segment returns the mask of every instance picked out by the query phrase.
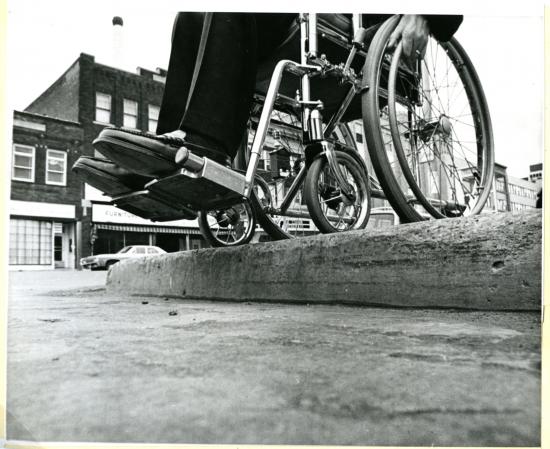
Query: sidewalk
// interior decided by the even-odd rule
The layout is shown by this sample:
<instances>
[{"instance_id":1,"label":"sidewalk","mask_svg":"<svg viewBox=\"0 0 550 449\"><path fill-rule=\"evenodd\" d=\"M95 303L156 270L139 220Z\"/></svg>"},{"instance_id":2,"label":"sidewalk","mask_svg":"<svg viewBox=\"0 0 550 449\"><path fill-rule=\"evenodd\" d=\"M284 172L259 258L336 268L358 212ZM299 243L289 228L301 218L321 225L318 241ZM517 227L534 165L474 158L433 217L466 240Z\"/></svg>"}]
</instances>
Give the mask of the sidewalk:
<instances>
[{"instance_id":1,"label":"sidewalk","mask_svg":"<svg viewBox=\"0 0 550 449\"><path fill-rule=\"evenodd\" d=\"M352 305L455 308L483 310L541 311L542 215L540 209L518 213L486 214L458 219L433 220L367 231L363 230L237 247L182 252L125 261L114 266L107 277L107 290L116 294L140 294L161 295L186 299L260 300L281 303L344 303Z\"/></svg>"},{"instance_id":2,"label":"sidewalk","mask_svg":"<svg viewBox=\"0 0 550 449\"><path fill-rule=\"evenodd\" d=\"M145 297L116 296L88 286L83 290L66 289L49 295L46 289L11 288L8 339L8 438L36 441L198 443L223 443L377 445L540 446L540 314L531 312L478 312L364 307L336 305L307 305L222 302Z\"/></svg>"}]
</instances>

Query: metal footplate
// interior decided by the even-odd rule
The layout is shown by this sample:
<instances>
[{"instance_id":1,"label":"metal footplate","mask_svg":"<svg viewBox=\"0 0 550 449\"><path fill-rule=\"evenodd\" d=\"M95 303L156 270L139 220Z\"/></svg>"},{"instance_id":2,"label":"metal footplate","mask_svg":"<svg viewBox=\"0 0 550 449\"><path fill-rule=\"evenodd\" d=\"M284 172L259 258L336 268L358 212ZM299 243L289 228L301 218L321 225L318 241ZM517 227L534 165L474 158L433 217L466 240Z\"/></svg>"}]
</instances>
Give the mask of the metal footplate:
<instances>
[{"instance_id":1,"label":"metal footplate","mask_svg":"<svg viewBox=\"0 0 550 449\"><path fill-rule=\"evenodd\" d=\"M169 199L153 193L147 190L141 190L117 197L112 200L112 204L119 208L137 216L154 221L161 222L179 220L184 219L191 220L196 218L198 214L181 204L174 198Z\"/></svg>"},{"instance_id":2,"label":"metal footplate","mask_svg":"<svg viewBox=\"0 0 550 449\"><path fill-rule=\"evenodd\" d=\"M181 168L177 173L161 179L152 181L145 186L152 194L168 198L175 198L178 202L191 210L211 210L219 208L225 208L243 201L243 196L245 188L245 179L244 175L206 157L202 157L192 154L187 148L183 147L177 152L176 162Z\"/></svg>"}]
</instances>

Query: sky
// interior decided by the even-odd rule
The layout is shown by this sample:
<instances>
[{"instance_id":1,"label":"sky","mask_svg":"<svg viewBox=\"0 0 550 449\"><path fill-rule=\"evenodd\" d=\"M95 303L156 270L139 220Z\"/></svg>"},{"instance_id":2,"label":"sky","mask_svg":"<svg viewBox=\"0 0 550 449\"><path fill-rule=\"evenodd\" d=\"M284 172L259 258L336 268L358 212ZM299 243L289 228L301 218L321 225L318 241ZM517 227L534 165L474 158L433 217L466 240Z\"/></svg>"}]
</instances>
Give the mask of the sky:
<instances>
[{"instance_id":1,"label":"sky","mask_svg":"<svg viewBox=\"0 0 550 449\"><path fill-rule=\"evenodd\" d=\"M296 2L281 0L275 4L267 3L235 1L226 4L210 1L161 0L154 3L137 0L98 0L94 1L68 0L11 0L8 4L8 72L6 91L9 118L13 109L22 110L48 87L83 53L94 55L97 62L112 65L134 72L138 66L150 69L167 68L173 19L177 10L264 10L297 11ZM543 1L526 0L522 2L461 0L456 2L386 0L378 3L338 0L339 9L326 2L299 2L304 10L329 12L398 12L465 13L465 19L456 36L466 49L478 72L489 103L494 130L496 162L507 166L509 176L527 177L530 164L542 162L543 154L542 124L543 98ZM112 18L116 14L124 19L123 37L124 61L114 64L112 48Z\"/></svg>"}]
</instances>

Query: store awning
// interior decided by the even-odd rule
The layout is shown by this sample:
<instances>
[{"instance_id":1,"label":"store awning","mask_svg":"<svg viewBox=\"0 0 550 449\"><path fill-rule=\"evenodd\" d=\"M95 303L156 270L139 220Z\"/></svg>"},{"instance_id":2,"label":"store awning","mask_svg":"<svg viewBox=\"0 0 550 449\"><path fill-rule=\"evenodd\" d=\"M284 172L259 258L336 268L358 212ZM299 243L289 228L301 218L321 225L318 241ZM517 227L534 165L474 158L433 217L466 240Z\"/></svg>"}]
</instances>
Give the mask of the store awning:
<instances>
[{"instance_id":1,"label":"store awning","mask_svg":"<svg viewBox=\"0 0 550 449\"><path fill-rule=\"evenodd\" d=\"M116 231L136 232L149 233L161 233L189 235L200 235L200 231L195 228L169 227L161 226L151 226L131 225L115 224L97 223L92 224L96 229L100 229Z\"/></svg>"}]
</instances>

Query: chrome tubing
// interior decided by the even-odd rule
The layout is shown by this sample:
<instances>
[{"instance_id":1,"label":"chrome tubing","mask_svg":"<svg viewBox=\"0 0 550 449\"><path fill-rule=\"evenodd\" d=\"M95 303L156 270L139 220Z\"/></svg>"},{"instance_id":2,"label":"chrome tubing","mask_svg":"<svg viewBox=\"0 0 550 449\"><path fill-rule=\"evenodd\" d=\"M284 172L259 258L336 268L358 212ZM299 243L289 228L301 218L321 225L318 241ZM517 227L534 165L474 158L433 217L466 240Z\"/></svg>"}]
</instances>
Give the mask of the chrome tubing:
<instances>
[{"instance_id":1,"label":"chrome tubing","mask_svg":"<svg viewBox=\"0 0 550 449\"><path fill-rule=\"evenodd\" d=\"M359 29L360 28L362 28L362 14L352 14L353 35L354 37Z\"/></svg>"},{"instance_id":2,"label":"chrome tubing","mask_svg":"<svg viewBox=\"0 0 550 449\"><path fill-rule=\"evenodd\" d=\"M316 71L321 70L317 67L311 66L304 66L290 60L281 60L276 66L273 73L265 99L264 104L252 145L250 157L246 173L245 180L244 196L249 198L251 194L255 175L261 152L268 130L274 105L276 100L282 78L283 73L288 70L294 73L306 74L312 71Z\"/></svg>"},{"instance_id":3,"label":"chrome tubing","mask_svg":"<svg viewBox=\"0 0 550 449\"><path fill-rule=\"evenodd\" d=\"M330 169L331 168L339 186L346 197L349 198L353 195L353 188L348 183L344 176L336 159L336 155L332 144L326 141L322 141L321 144L328 161Z\"/></svg>"},{"instance_id":4,"label":"chrome tubing","mask_svg":"<svg viewBox=\"0 0 550 449\"><path fill-rule=\"evenodd\" d=\"M308 61L308 37L309 15L301 13L300 16L300 27L301 49L301 65L307 65ZM310 81L308 75L304 74L301 79L301 101L310 102ZM306 107L303 107L302 112L302 128L305 135L308 131L310 108Z\"/></svg>"},{"instance_id":5,"label":"chrome tubing","mask_svg":"<svg viewBox=\"0 0 550 449\"><path fill-rule=\"evenodd\" d=\"M312 57L317 57L318 53L317 36L317 13L309 13L308 16L308 55Z\"/></svg>"},{"instance_id":6,"label":"chrome tubing","mask_svg":"<svg viewBox=\"0 0 550 449\"><path fill-rule=\"evenodd\" d=\"M309 140L311 142L319 141L323 140L324 136L322 126L322 115L318 109L314 109L310 115Z\"/></svg>"}]
</instances>

